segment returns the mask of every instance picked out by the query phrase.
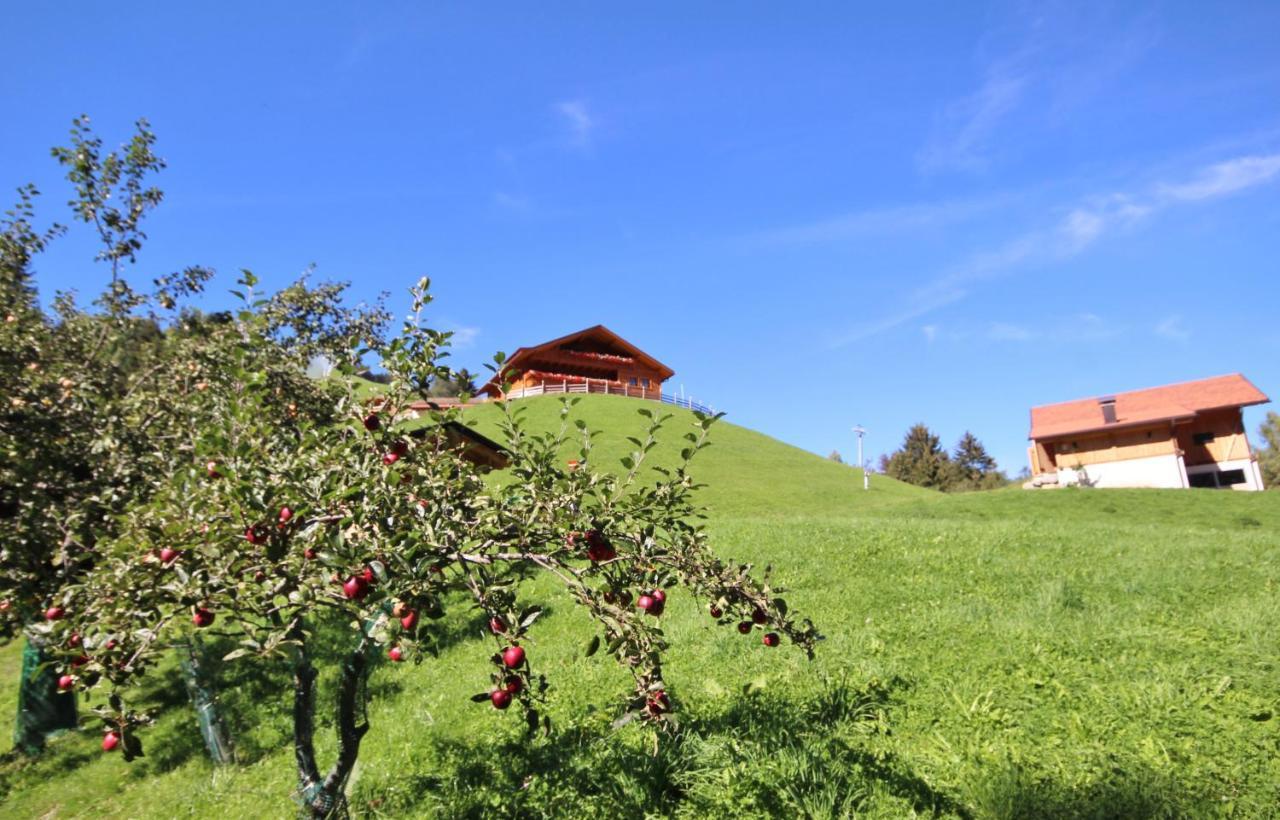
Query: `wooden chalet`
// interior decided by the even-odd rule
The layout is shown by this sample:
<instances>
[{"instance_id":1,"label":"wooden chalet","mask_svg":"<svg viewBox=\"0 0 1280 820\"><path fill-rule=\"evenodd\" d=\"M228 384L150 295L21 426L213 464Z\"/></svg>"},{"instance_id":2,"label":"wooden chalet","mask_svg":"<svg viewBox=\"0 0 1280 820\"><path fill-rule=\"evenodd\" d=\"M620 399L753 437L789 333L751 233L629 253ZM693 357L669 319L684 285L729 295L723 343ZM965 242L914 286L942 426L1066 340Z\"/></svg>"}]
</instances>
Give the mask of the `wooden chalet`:
<instances>
[{"instance_id":1,"label":"wooden chalet","mask_svg":"<svg viewBox=\"0 0 1280 820\"><path fill-rule=\"evenodd\" d=\"M502 371L481 388L481 392L495 398L502 397L511 398L548 392L600 392L654 399L660 399L663 383L674 375L673 370L602 325L597 325L532 347L521 347L510 356ZM504 394L503 381L509 383Z\"/></svg>"},{"instance_id":2,"label":"wooden chalet","mask_svg":"<svg viewBox=\"0 0 1280 820\"><path fill-rule=\"evenodd\" d=\"M1240 373L1147 389L1032 408L1029 455L1032 474L1031 486L1078 485L1114 487L1220 488L1262 490L1262 476L1244 430L1242 407L1267 403L1270 399Z\"/></svg>"}]
</instances>

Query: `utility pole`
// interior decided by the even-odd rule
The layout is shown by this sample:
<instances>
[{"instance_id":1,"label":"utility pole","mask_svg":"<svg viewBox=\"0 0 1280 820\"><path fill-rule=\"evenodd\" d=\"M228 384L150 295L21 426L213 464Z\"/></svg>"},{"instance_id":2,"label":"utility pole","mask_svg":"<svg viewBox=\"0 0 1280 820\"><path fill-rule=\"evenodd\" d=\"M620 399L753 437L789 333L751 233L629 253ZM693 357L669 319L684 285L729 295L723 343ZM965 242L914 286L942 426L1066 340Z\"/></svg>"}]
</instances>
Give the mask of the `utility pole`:
<instances>
[{"instance_id":1,"label":"utility pole","mask_svg":"<svg viewBox=\"0 0 1280 820\"><path fill-rule=\"evenodd\" d=\"M857 450L858 454L858 465L863 470L864 490L869 489L869 479L863 455L863 437L867 431L860 424L851 429L856 433L858 440Z\"/></svg>"}]
</instances>

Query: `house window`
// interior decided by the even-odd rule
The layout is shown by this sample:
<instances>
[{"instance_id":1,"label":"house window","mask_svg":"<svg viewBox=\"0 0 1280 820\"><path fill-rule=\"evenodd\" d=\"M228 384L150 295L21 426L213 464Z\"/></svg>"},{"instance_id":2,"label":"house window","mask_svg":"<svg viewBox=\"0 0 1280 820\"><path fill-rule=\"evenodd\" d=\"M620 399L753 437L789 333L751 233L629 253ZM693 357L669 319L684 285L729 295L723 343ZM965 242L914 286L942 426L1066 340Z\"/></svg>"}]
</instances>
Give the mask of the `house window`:
<instances>
[{"instance_id":1,"label":"house window","mask_svg":"<svg viewBox=\"0 0 1280 820\"><path fill-rule=\"evenodd\" d=\"M641 379L641 381L644 388L648 388L651 386L649 377L645 377Z\"/></svg>"},{"instance_id":2,"label":"house window","mask_svg":"<svg viewBox=\"0 0 1280 820\"><path fill-rule=\"evenodd\" d=\"M1228 486L1246 483L1245 474L1243 469L1232 469L1217 473L1219 486Z\"/></svg>"},{"instance_id":3,"label":"house window","mask_svg":"<svg viewBox=\"0 0 1280 820\"><path fill-rule=\"evenodd\" d=\"M1193 440L1196 445L1204 445L1213 442L1215 439L1215 434L1211 432L1202 432L1193 434Z\"/></svg>"},{"instance_id":4,"label":"house window","mask_svg":"<svg viewBox=\"0 0 1280 820\"><path fill-rule=\"evenodd\" d=\"M628 383L632 386L636 386L638 385L638 381L637 377L631 377Z\"/></svg>"},{"instance_id":5,"label":"house window","mask_svg":"<svg viewBox=\"0 0 1280 820\"><path fill-rule=\"evenodd\" d=\"M1219 471L1207 471L1188 475L1188 480L1191 487L1200 488L1221 488L1246 483L1247 481L1243 468Z\"/></svg>"}]
</instances>

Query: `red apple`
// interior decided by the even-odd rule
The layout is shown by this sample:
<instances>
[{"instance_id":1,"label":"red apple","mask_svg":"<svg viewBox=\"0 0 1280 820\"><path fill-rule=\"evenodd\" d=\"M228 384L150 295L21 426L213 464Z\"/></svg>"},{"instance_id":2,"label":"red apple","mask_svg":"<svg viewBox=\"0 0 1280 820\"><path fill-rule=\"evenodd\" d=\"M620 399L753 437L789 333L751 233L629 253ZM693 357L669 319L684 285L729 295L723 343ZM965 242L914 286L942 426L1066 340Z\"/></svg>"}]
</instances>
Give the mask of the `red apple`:
<instances>
[{"instance_id":1,"label":"red apple","mask_svg":"<svg viewBox=\"0 0 1280 820\"><path fill-rule=\"evenodd\" d=\"M491 693L490 698L493 705L496 709L503 710L508 708L512 699L512 694L505 689L494 689Z\"/></svg>"},{"instance_id":2,"label":"red apple","mask_svg":"<svg viewBox=\"0 0 1280 820\"><path fill-rule=\"evenodd\" d=\"M637 600L637 607L650 615L657 617L663 613L665 605L665 593L661 590L656 590L650 593L641 595Z\"/></svg>"},{"instance_id":3,"label":"red apple","mask_svg":"<svg viewBox=\"0 0 1280 820\"><path fill-rule=\"evenodd\" d=\"M50 621L56 621L62 618L65 614L65 610L61 607L55 605L48 608L45 612L46 619Z\"/></svg>"},{"instance_id":4,"label":"red apple","mask_svg":"<svg viewBox=\"0 0 1280 820\"><path fill-rule=\"evenodd\" d=\"M506 691L512 695L519 694L523 688L523 680L518 677L511 677L506 680L505 685Z\"/></svg>"},{"instance_id":5,"label":"red apple","mask_svg":"<svg viewBox=\"0 0 1280 820\"><path fill-rule=\"evenodd\" d=\"M495 616L490 618L488 626L491 632L496 635L504 633L506 630L506 626L503 620Z\"/></svg>"},{"instance_id":6,"label":"red apple","mask_svg":"<svg viewBox=\"0 0 1280 820\"><path fill-rule=\"evenodd\" d=\"M742 634L746 635L752 631L753 625L752 621L743 621L738 624L738 631Z\"/></svg>"},{"instance_id":7,"label":"red apple","mask_svg":"<svg viewBox=\"0 0 1280 820\"><path fill-rule=\"evenodd\" d=\"M588 548L587 553L590 560L594 562L610 561L616 557L616 551L602 533L597 530L592 530L587 533Z\"/></svg>"},{"instance_id":8,"label":"red apple","mask_svg":"<svg viewBox=\"0 0 1280 820\"><path fill-rule=\"evenodd\" d=\"M388 652L388 657L395 662L401 662L403 659L403 650L398 646L392 646Z\"/></svg>"},{"instance_id":9,"label":"red apple","mask_svg":"<svg viewBox=\"0 0 1280 820\"><path fill-rule=\"evenodd\" d=\"M390 451L400 457L407 455L409 447L407 441L400 439L392 443Z\"/></svg>"},{"instance_id":10,"label":"red apple","mask_svg":"<svg viewBox=\"0 0 1280 820\"><path fill-rule=\"evenodd\" d=\"M114 639L108 639L104 645L104 649L108 651L112 650L116 647L117 643Z\"/></svg>"},{"instance_id":11,"label":"red apple","mask_svg":"<svg viewBox=\"0 0 1280 820\"><path fill-rule=\"evenodd\" d=\"M723 611L716 605L712 604L709 608L709 614L714 618L718 619L723 616Z\"/></svg>"},{"instance_id":12,"label":"red apple","mask_svg":"<svg viewBox=\"0 0 1280 820\"><path fill-rule=\"evenodd\" d=\"M195 626L199 628L204 628L209 626L215 621L215 616L212 611L204 607L200 607L195 610L193 614L192 620Z\"/></svg>"},{"instance_id":13,"label":"red apple","mask_svg":"<svg viewBox=\"0 0 1280 820\"><path fill-rule=\"evenodd\" d=\"M82 642L81 636L77 633L73 632L66 638L66 646L72 648L80 646Z\"/></svg>"},{"instance_id":14,"label":"red apple","mask_svg":"<svg viewBox=\"0 0 1280 820\"><path fill-rule=\"evenodd\" d=\"M768 622L768 618L767 614L762 608L756 608L752 614L752 620L755 624L762 625Z\"/></svg>"},{"instance_id":15,"label":"red apple","mask_svg":"<svg viewBox=\"0 0 1280 820\"><path fill-rule=\"evenodd\" d=\"M505 666L512 669L517 668L523 664L525 660L525 650L516 644L505 649L502 654L502 660Z\"/></svg>"},{"instance_id":16,"label":"red apple","mask_svg":"<svg viewBox=\"0 0 1280 820\"><path fill-rule=\"evenodd\" d=\"M377 413L370 413L363 418L363 425L367 431L377 431L380 427L380 420Z\"/></svg>"},{"instance_id":17,"label":"red apple","mask_svg":"<svg viewBox=\"0 0 1280 820\"><path fill-rule=\"evenodd\" d=\"M58 680L58 689L61 691L68 691L72 689L74 685L74 678L68 674L63 674Z\"/></svg>"},{"instance_id":18,"label":"red apple","mask_svg":"<svg viewBox=\"0 0 1280 820\"><path fill-rule=\"evenodd\" d=\"M368 588L368 582L361 576L357 575L349 578L343 585L343 590L345 597L349 600L360 600L367 594Z\"/></svg>"},{"instance_id":19,"label":"red apple","mask_svg":"<svg viewBox=\"0 0 1280 820\"><path fill-rule=\"evenodd\" d=\"M376 579L376 575L372 568L367 565L361 572L361 577L368 583L373 583Z\"/></svg>"},{"instance_id":20,"label":"red apple","mask_svg":"<svg viewBox=\"0 0 1280 820\"><path fill-rule=\"evenodd\" d=\"M418 620L418 615L416 611L412 610L408 610L400 620L402 627L405 631L411 631L416 627Z\"/></svg>"},{"instance_id":21,"label":"red apple","mask_svg":"<svg viewBox=\"0 0 1280 820\"><path fill-rule=\"evenodd\" d=\"M72 659L71 664L72 668L78 668L88 663L90 659L88 656L83 653Z\"/></svg>"},{"instance_id":22,"label":"red apple","mask_svg":"<svg viewBox=\"0 0 1280 820\"><path fill-rule=\"evenodd\" d=\"M278 519L281 524L285 524L289 522L293 516L293 511L287 506L283 506L279 512Z\"/></svg>"},{"instance_id":23,"label":"red apple","mask_svg":"<svg viewBox=\"0 0 1280 820\"><path fill-rule=\"evenodd\" d=\"M265 541L266 536L262 529L256 525L252 525L245 529L244 537L250 544L257 545Z\"/></svg>"},{"instance_id":24,"label":"red apple","mask_svg":"<svg viewBox=\"0 0 1280 820\"><path fill-rule=\"evenodd\" d=\"M170 547L160 548L159 557L162 563L167 565L174 561L179 555L179 551Z\"/></svg>"},{"instance_id":25,"label":"red apple","mask_svg":"<svg viewBox=\"0 0 1280 820\"><path fill-rule=\"evenodd\" d=\"M104 737L101 746L104 751L109 752L117 748L120 742L120 737L115 731L110 731Z\"/></svg>"},{"instance_id":26,"label":"red apple","mask_svg":"<svg viewBox=\"0 0 1280 820\"><path fill-rule=\"evenodd\" d=\"M668 697L664 690L657 690L649 695L647 700L646 707L650 714L657 715L669 710L670 705Z\"/></svg>"},{"instance_id":27,"label":"red apple","mask_svg":"<svg viewBox=\"0 0 1280 820\"><path fill-rule=\"evenodd\" d=\"M304 550L304 557L309 560L313 560L317 557L318 553L314 548L309 547Z\"/></svg>"},{"instance_id":28,"label":"red apple","mask_svg":"<svg viewBox=\"0 0 1280 820\"><path fill-rule=\"evenodd\" d=\"M394 464L401 458L396 452L386 452L382 457L383 464L389 466Z\"/></svg>"},{"instance_id":29,"label":"red apple","mask_svg":"<svg viewBox=\"0 0 1280 820\"><path fill-rule=\"evenodd\" d=\"M780 639L777 633L770 632L763 636L763 642L766 647L776 647L779 643Z\"/></svg>"},{"instance_id":30,"label":"red apple","mask_svg":"<svg viewBox=\"0 0 1280 820\"><path fill-rule=\"evenodd\" d=\"M218 470L218 461L211 460L206 463L206 473L209 478L217 478L221 477L221 473Z\"/></svg>"}]
</instances>

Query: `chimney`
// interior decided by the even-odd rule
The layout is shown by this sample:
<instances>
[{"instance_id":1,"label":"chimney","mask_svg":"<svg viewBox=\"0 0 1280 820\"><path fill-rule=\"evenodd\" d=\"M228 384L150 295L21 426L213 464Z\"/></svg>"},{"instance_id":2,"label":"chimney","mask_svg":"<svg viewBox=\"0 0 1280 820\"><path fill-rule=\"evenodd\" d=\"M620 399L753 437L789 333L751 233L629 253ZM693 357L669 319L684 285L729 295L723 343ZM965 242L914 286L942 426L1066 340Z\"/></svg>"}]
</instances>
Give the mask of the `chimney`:
<instances>
[{"instance_id":1,"label":"chimney","mask_svg":"<svg viewBox=\"0 0 1280 820\"><path fill-rule=\"evenodd\" d=\"M1114 396L1099 398L1098 402L1101 408L1105 424L1112 424L1116 423L1117 419L1115 408L1116 400Z\"/></svg>"}]
</instances>

